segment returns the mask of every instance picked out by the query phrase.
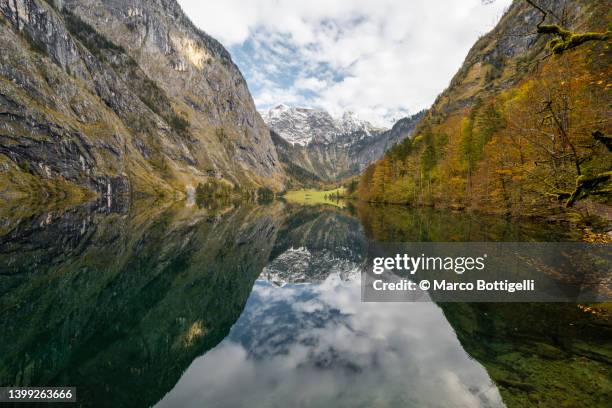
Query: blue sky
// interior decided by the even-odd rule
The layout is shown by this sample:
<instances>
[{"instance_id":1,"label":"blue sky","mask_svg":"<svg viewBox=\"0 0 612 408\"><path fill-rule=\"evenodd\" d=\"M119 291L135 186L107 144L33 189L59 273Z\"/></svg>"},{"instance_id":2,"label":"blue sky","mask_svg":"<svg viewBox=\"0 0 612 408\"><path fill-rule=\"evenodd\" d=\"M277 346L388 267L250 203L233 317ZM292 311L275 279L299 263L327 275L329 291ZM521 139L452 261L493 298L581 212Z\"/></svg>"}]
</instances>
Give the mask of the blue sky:
<instances>
[{"instance_id":1,"label":"blue sky","mask_svg":"<svg viewBox=\"0 0 612 408\"><path fill-rule=\"evenodd\" d=\"M337 117L345 111L351 111L377 125L390 126L395 120L430 106L435 98L448 84L474 42L493 27L511 0L498 0L485 5L481 0L375 0L178 0L184 10L197 26L223 43L243 73L259 110L264 110L281 103L293 106L324 108Z\"/></svg>"}]
</instances>

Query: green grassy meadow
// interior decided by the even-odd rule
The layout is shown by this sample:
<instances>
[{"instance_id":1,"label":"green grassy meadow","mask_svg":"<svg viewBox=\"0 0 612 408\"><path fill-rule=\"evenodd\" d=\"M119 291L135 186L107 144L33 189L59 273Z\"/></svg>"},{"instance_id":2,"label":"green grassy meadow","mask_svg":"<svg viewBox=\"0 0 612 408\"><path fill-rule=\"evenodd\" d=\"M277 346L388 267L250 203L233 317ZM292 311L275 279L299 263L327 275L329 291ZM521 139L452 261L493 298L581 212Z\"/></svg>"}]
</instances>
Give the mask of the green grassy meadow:
<instances>
[{"instance_id":1,"label":"green grassy meadow","mask_svg":"<svg viewBox=\"0 0 612 408\"><path fill-rule=\"evenodd\" d=\"M304 189L289 191L283 196L285 200L291 203L306 205L315 205L326 204L341 207L345 207L346 205L345 201L341 199L336 201L336 195L343 197L345 193L345 188L343 187L327 190Z\"/></svg>"}]
</instances>

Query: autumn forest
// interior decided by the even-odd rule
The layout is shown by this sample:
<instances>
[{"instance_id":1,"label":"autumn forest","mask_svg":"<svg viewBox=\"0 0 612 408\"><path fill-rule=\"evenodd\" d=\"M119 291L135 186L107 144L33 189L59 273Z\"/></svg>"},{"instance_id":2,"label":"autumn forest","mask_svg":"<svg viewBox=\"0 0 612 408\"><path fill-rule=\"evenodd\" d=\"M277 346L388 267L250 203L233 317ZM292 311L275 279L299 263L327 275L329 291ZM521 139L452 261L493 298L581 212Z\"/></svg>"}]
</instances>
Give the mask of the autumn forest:
<instances>
[{"instance_id":1,"label":"autumn forest","mask_svg":"<svg viewBox=\"0 0 612 408\"><path fill-rule=\"evenodd\" d=\"M495 30L480 39L471 50L462 69L457 74L446 91L440 95L418 127L413 137L396 146L382 159L367 168L360 178L357 195L366 201L417 205L439 205L456 209L469 208L510 215L584 217L611 204L612 142L609 111L611 103L610 48L610 32L604 23L610 11L603 2L587 2L581 18L570 21L538 7L542 19L520 33L510 30L511 20L520 17L520 12L506 15ZM527 40L527 53L512 55L503 48ZM527 1L524 11L534 4Z\"/></svg>"}]
</instances>

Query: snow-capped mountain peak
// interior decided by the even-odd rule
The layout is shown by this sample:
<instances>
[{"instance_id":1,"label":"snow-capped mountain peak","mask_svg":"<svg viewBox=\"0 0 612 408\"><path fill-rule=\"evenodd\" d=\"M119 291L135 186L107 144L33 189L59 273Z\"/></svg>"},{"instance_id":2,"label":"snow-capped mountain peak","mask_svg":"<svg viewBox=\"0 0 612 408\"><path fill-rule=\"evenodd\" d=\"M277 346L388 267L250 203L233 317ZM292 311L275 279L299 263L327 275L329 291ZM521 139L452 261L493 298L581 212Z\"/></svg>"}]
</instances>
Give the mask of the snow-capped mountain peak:
<instances>
[{"instance_id":1,"label":"snow-capped mountain peak","mask_svg":"<svg viewBox=\"0 0 612 408\"><path fill-rule=\"evenodd\" d=\"M261 114L267 125L289 143L305 146L311 143L318 143L327 144L332 143L340 136L348 135L358 132L360 138L382 133L385 129L377 128L370 123L360 119L352 112L345 112L341 118L334 118L326 110L296 107L291 107L281 104Z\"/></svg>"},{"instance_id":2,"label":"snow-capped mountain peak","mask_svg":"<svg viewBox=\"0 0 612 408\"><path fill-rule=\"evenodd\" d=\"M359 131L362 131L368 134L380 133L386 130L382 128L378 128L374 126L369 122L364 120L359 119L355 113L350 111L348 111L343 114L341 119L338 122L342 131L342 133L347 134Z\"/></svg>"}]
</instances>

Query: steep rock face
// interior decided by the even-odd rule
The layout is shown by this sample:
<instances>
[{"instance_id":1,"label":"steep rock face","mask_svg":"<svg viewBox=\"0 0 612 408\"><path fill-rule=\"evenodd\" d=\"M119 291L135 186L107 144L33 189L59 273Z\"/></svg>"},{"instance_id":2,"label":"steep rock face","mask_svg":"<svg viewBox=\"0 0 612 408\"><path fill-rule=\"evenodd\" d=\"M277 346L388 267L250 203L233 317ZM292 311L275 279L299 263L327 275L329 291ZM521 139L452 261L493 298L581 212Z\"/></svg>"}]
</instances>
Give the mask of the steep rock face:
<instances>
[{"instance_id":1,"label":"steep rock face","mask_svg":"<svg viewBox=\"0 0 612 408\"><path fill-rule=\"evenodd\" d=\"M50 191L50 185L65 184L111 196L139 193L175 194L210 177L224 178L230 183L250 186L260 184L280 189L283 177L274 146L265 125L256 111L244 79L226 51L219 43L193 26L175 1L111 1L79 0L48 2L37 0L0 0L0 7L0 176L5 186L1 194L9 197L36 194L36 190Z\"/></svg>"},{"instance_id":2,"label":"steep rock face","mask_svg":"<svg viewBox=\"0 0 612 408\"><path fill-rule=\"evenodd\" d=\"M515 1L493 30L478 40L470 50L458 72L454 75L447 89L439 95L429 112L429 117L440 114L449 115L462 109L471 107L476 98L484 98L486 94L498 92L503 89L507 89L520 81L525 73L525 67L518 63L515 58L523 58L525 62L544 55L546 42L535 33L535 28L541 17L540 13L535 9L530 7L523 1ZM542 0L541 5L557 12L566 6L551 0ZM571 14L578 12L580 8L574 3L567 12Z\"/></svg>"},{"instance_id":3,"label":"steep rock face","mask_svg":"<svg viewBox=\"0 0 612 408\"><path fill-rule=\"evenodd\" d=\"M306 183L318 180L331 181L358 174L369 164L383 156L386 151L399 142L410 136L423 114L423 111L409 118L403 118L394 125L392 129L384 131L373 127L368 123L356 120L346 114L336 127L324 126L318 127L313 125L313 132L315 136L309 139L309 133L302 134L298 132L299 126L284 127L289 121L277 122L271 124L273 140L276 146L280 161L282 162L288 175ZM297 142L292 144L288 140L309 141L305 146ZM284 131L286 136L282 137L276 131ZM268 121L269 115L264 115L264 119Z\"/></svg>"}]
</instances>

